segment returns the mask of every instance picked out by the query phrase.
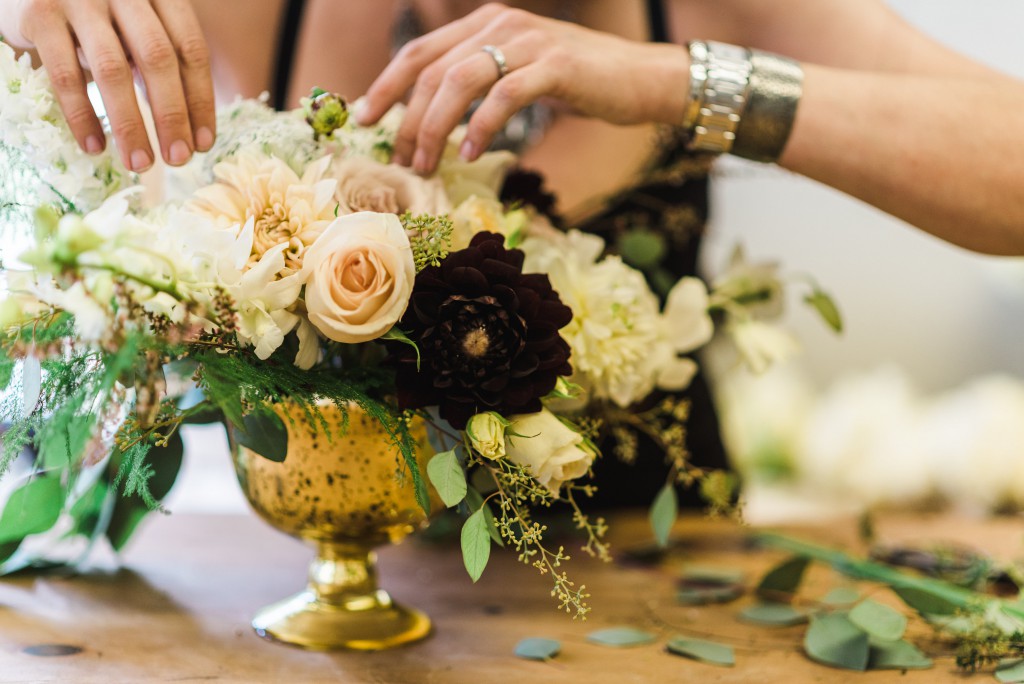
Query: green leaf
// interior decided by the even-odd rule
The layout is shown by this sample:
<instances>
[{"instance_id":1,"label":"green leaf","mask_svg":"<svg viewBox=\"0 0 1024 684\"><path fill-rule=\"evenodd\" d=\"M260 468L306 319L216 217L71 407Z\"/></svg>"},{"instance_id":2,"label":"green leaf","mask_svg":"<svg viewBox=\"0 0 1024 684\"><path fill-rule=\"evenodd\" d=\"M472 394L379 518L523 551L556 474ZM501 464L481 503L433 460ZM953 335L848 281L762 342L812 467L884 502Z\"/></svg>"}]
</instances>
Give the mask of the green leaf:
<instances>
[{"instance_id":1,"label":"green leaf","mask_svg":"<svg viewBox=\"0 0 1024 684\"><path fill-rule=\"evenodd\" d=\"M823 291L816 289L809 295L805 297L805 302L815 309L830 328L837 333L841 333L843 329L843 324L841 315L835 303L831 297Z\"/></svg>"},{"instance_id":2,"label":"green leaf","mask_svg":"<svg viewBox=\"0 0 1024 684\"><path fill-rule=\"evenodd\" d=\"M13 377L15 367L15 363L11 361L3 354L0 358L0 391L4 391L7 390Z\"/></svg>"},{"instance_id":3,"label":"green leaf","mask_svg":"<svg viewBox=\"0 0 1024 684\"><path fill-rule=\"evenodd\" d=\"M407 336L407 334L396 326L391 328L389 331L382 335L380 339L394 341L402 343L412 347L416 353L416 370L420 371L421 359L420 350L415 342Z\"/></svg>"},{"instance_id":4,"label":"green leaf","mask_svg":"<svg viewBox=\"0 0 1024 684\"><path fill-rule=\"evenodd\" d=\"M531 660L548 661L558 655L561 649L561 644L559 641L545 638L527 638L520 641L515 648L514 655L518 657Z\"/></svg>"},{"instance_id":5,"label":"green leaf","mask_svg":"<svg viewBox=\"0 0 1024 684\"><path fill-rule=\"evenodd\" d=\"M238 444L271 461L279 463L284 461L287 455L288 447L288 434L287 429L281 417L268 408L261 408L243 417L243 430L236 429L234 435L235 440Z\"/></svg>"},{"instance_id":6,"label":"green leaf","mask_svg":"<svg viewBox=\"0 0 1024 684\"><path fill-rule=\"evenodd\" d=\"M730 646L702 640L687 639L682 637L673 637L667 644L668 651L674 654L712 664L731 667L735 664L735 656L734 649Z\"/></svg>"},{"instance_id":7,"label":"green leaf","mask_svg":"<svg viewBox=\"0 0 1024 684\"><path fill-rule=\"evenodd\" d=\"M91 537L99 523L109 490L109 485L100 479L80 497L74 503L70 508L69 513L74 521L74 526L70 534L81 534Z\"/></svg>"},{"instance_id":8,"label":"green leaf","mask_svg":"<svg viewBox=\"0 0 1024 684\"><path fill-rule=\"evenodd\" d=\"M861 599L861 595L860 591L852 587L839 587L829 591L819 602L827 606L834 607L842 607L849 606L857 602Z\"/></svg>"},{"instance_id":9,"label":"green leaf","mask_svg":"<svg viewBox=\"0 0 1024 684\"><path fill-rule=\"evenodd\" d=\"M11 494L0 516L0 544L19 542L27 536L47 531L57 522L64 504L64 492L58 478L39 475L34 477Z\"/></svg>"},{"instance_id":10,"label":"green leaf","mask_svg":"<svg viewBox=\"0 0 1024 684\"><path fill-rule=\"evenodd\" d=\"M923 615L954 615L960 610L960 606L945 598L921 588L906 586L892 586L893 591L910 607Z\"/></svg>"},{"instance_id":11,"label":"green leaf","mask_svg":"<svg viewBox=\"0 0 1024 684\"><path fill-rule=\"evenodd\" d=\"M683 570L681 574L682 580L686 582L727 585L741 584L745 577L744 571L731 568L720 568L707 566L693 565L688 565Z\"/></svg>"},{"instance_id":12,"label":"green leaf","mask_svg":"<svg viewBox=\"0 0 1024 684\"><path fill-rule=\"evenodd\" d=\"M744 621L765 626L771 626L786 627L805 623L810 619L807 612L794 608L787 604L766 603L749 606L739 613L739 618Z\"/></svg>"},{"instance_id":13,"label":"green leaf","mask_svg":"<svg viewBox=\"0 0 1024 684\"><path fill-rule=\"evenodd\" d=\"M933 667L933 661L926 656L915 646L904 640L900 640L888 642L881 642L872 640L870 644L869 669L873 670L890 669L904 670L909 669L927 669ZM1021 675L1024 677L1024 670Z\"/></svg>"},{"instance_id":14,"label":"green leaf","mask_svg":"<svg viewBox=\"0 0 1024 684\"><path fill-rule=\"evenodd\" d=\"M907 627L907 617L890 607L869 599L858 603L849 613L850 621L875 638L882 641L895 641L901 639Z\"/></svg>"},{"instance_id":15,"label":"green leaf","mask_svg":"<svg viewBox=\"0 0 1024 684\"><path fill-rule=\"evenodd\" d=\"M761 581L756 590L757 596L770 602L781 602L791 600L801 582L806 569L810 561L807 557L795 556L784 561L768 572Z\"/></svg>"},{"instance_id":16,"label":"green leaf","mask_svg":"<svg viewBox=\"0 0 1024 684\"><path fill-rule=\"evenodd\" d=\"M152 476L148 482L150 492L157 501L161 500L168 494L176 479L183 460L184 446L179 432L175 432L168 440L167 446L151 448L144 458L152 471ZM117 496L106 534L115 552L121 550L131 537L141 520L152 511L142 497L135 493L130 496Z\"/></svg>"},{"instance_id":17,"label":"green leaf","mask_svg":"<svg viewBox=\"0 0 1024 684\"><path fill-rule=\"evenodd\" d=\"M1000 664L996 669L994 675L997 680L1005 684L1018 684L1024 681L1024 660L1010 660Z\"/></svg>"},{"instance_id":18,"label":"green leaf","mask_svg":"<svg viewBox=\"0 0 1024 684\"><path fill-rule=\"evenodd\" d=\"M850 621L843 612L813 617L804 639L804 650L811 659L824 664L845 669L863 671L867 669L870 649L868 635Z\"/></svg>"},{"instance_id":19,"label":"green leaf","mask_svg":"<svg viewBox=\"0 0 1024 684\"><path fill-rule=\"evenodd\" d=\"M678 501L675 489L672 482L664 486L656 497L650 509L649 518L658 545L663 548L667 547L670 534L678 515Z\"/></svg>"},{"instance_id":20,"label":"green leaf","mask_svg":"<svg viewBox=\"0 0 1024 684\"><path fill-rule=\"evenodd\" d=\"M656 640L656 634L634 628L622 626L603 629L588 634L586 638L590 642L606 646L623 648L644 645L652 643Z\"/></svg>"},{"instance_id":21,"label":"green leaf","mask_svg":"<svg viewBox=\"0 0 1024 684\"><path fill-rule=\"evenodd\" d=\"M676 598L680 604L693 606L728 603L742 596L745 591L743 585L708 585L696 586L684 586L678 590Z\"/></svg>"},{"instance_id":22,"label":"green leaf","mask_svg":"<svg viewBox=\"0 0 1024 684\"><path fill-rule=\"evenodd\" d=\"M478 581L489 560L491 538L486 528L487 524L484 513L480 510L469 516L462 528L461 537L461 542L464 564L469 575L474 582Z\"/></svg>"},{"instance_id":23,"label":"green leaf","mask_svg":"<svg viewBox=\"0 0 1024 684\"><path fill-rule=\"evenodd\" d=\"M467 497L467 483L465 473L458 459L455 448L432 456L427 465L427 474L431 482L446 506L451 507L455 506Z\"/></svg>"},{"instance_id":24,"label":"green leaf","mask_svg":"<svg viewBox=\"0 0 1024 684\"><path fill-rule=\"evenodd\" d=\"M493 513L489 505L486 504L481 493L476 488L467 488L466 502L469 508L470 514L482 509L488 526L488 532L492 540L500 547L504 547L504 542L498 530Z\"/></svg>"}]
</instances>

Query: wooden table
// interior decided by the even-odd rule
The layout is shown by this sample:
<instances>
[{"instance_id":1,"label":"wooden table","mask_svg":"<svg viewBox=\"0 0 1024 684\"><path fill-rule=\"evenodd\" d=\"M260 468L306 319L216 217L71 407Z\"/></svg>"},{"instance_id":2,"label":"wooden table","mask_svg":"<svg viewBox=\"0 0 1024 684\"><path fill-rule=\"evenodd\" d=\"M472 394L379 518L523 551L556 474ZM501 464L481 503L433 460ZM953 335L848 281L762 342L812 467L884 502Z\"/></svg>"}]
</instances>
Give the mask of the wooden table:
<instances>
[{"instance_id":1,"label":"wooden table","mask_svg":"<svg viewBox=\"0 0 1024 684\"><path fill-rule=\"evenodd\" d=\"M385 653L309 653L258 639L247 625L253 611L300 588L311 552L249 516L156 516L125 554L123 570L72 577L22 576L0 581L0 682L290 682L487 684L494 681L615 683L682 682L774 682L941 683L965 681L922 625L915 628L916 641L938 660L934 670L856 674L810 663L798 648L804 627L773 629L743 624L734 617L750 598L714 607L687 607L675 603L674 580L680 562L743 569L751 582L781 557L774 553L750 550L743 544L748 531L727 521L688 519L679 525L680 548L669 563L658 567L626 567L573 558L574 575L587 584L594 612L586 623L575 622L556 611L545 581L509 554L495 553L483 579L474 586L465 575L456 546L412 541L381 552L382 583L398 598L426 610L435 620L436 634L419 644ZM1018 554L1021 537L1018 519L967 522L953 517L886 517L878 524L881 537L894 542L921 539L957 539L1009 557ZM733 644L738 666L723 669L670 655L663 650L664 639L676 633ZM658 644L619 650L587 643L587 632L619 624L652 629L664 637ZM511 655L517 641L535 635L562 640L563 653L552 663L525 661ZM855 524L848 522L799 531L808 538L852 546ZM641 515L616 521L616 538L623 543L648 537ZM819 569L810 576L811 590L826 590L842 581L829 570Z\"/></svg>"}]
</instances>

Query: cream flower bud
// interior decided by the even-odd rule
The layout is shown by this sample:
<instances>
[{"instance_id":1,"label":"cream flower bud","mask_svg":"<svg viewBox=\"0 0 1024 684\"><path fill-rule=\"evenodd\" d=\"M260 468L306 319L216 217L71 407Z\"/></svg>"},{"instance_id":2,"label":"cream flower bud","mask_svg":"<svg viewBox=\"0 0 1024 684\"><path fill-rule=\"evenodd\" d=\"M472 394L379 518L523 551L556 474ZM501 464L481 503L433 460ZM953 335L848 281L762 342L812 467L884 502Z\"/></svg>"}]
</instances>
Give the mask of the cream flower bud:
<instances>
[{"instance_id":1,"label":"cream flower bud","mask_svg":"<svg viewBox=\"0 0 1024 684\"><path fill-rule=\"evenodd\" d=\"M505 441L505 433L510 423L496 412L485 412L473 416L468 422L466 428L466 433L474 450L483 457L492 460L502 459L506 454Z\"/></svg>"}]
</instances>

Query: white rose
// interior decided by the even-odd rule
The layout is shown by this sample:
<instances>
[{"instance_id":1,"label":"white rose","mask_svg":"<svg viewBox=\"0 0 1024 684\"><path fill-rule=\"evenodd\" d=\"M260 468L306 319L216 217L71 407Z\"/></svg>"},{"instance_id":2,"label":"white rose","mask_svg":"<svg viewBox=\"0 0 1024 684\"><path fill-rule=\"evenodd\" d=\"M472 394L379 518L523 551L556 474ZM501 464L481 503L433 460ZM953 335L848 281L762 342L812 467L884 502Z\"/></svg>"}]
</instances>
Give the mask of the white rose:
<instances>
[{"instance_id":1,"label":"white rose","mask_svg":"<svg viewBox=\"0 0 1024 684\"><path fill-rule=\"evenodd\" d=\"M306 252L301 279L306 282L305 302L310 322L327 338L344 343L358 343L378 338L388 331L403 315L408 305L415 278L415 268L410 242L398 218L394 214L362 212L338 217Z\"/></svg>"},{"instance_id":2,"label":"white rose","mask_svg":"<svg viewBox=\"0 0 1024 684\"><path fill-rule=\"evenodd\" d=\"M473 196L462 202L451 215L453 227L451 238L451 251L457 251L468 247L473 237L480 232L488 232L500 234L507 238L517 231L521 231L525 224L525 215L521 212L512 212L506 216L503 205L497 200Z\"/></svg>"},{"instance_id":3,"label":"white rose","mask_svg":"<svg viewBox=\"0 0 1024 684\"><path fill-rule=\"evenodd\" d=\"M505 445L505 431L510 423L495 412L486 412L472 416L468 422L466 428L466 433L474 450L482 456L491 460L497 460L503 458L506 452Z\"/></svg>"},{"instance_id":4,"label":"white rose","mask_svg":"<svg viewBox=\"0 0 1024 684\"><path fill-rule=\"evenodd\" d=\"M526 468L539 483L557 496L561 486L566 482L587 475L596 455L595 451L586 444L583 436L569 427L546 408L537 413L512 416L506 439L506 453L509 460Z\"/></svg>"},{"instance_id":5,"label":"white rose","mask_svg":"<svg viewBox=\"0 0 1024 684\"><path fill-rule=\"evenodd\" d=\"M473 196L497 200L509 169L515 164L516 158L514 154L506 151L487 152L474 162L463 161L457 155L457 144L451 146L451 152L444 155L438 169L438 175L443 180L448 196L456 206Z\"/></svg>"},{"instance_id":6,"label":"white rose","mask_svg":"<svg viewBox=\"0 0 1024 684\"><path fill-rule=\"evenodd\" d=\"M402 214L408 211L416 215L421 214L440 215L449 213L452 206L448 199L442 181L437 178L422 178L406 168L391 164L383 164L369 158L353 156L336 161L332 168L332 176L338 180L336 198L341 206L341 213L353 213L363 211Z\"/></svg>"}]
</instances>

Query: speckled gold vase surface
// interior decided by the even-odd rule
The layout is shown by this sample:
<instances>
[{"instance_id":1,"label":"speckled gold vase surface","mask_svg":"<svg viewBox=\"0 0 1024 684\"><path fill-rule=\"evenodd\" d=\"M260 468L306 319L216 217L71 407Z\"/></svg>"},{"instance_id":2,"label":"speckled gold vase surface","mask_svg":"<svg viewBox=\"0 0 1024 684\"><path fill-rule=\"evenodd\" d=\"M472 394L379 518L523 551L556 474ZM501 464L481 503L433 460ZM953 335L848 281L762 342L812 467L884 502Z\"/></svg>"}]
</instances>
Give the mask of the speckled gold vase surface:
<instances>
[{"instance_id":1,"label":"speckled gold vase surface","mask_svg":"<svg viewBox=\"0 0 1024 684\"><path fill-rule=\"evenodd\" d=\"M320 407L331 428L331 439L319 425L310 424L302 410L292 404L278 407L288 431L287 457L280 463L271 461L242 446L234 445L236 472L245 495L257 513L275 528L317 545L317 555L311 565L307 590L258 612L252 623L257 633L266 638L313 650L380 650L419 640L430 634L431 623L424 613L395 604L387 593L376 586L374 547L396 542L426 523L426 516L416 500L411 479L400 482L396 475L402 457L380 424L353 405L349 410L349 429L342 435L342 414L333 404ZM422 421L412 425L422 472L432 453Z\"/></svg>"}]
</instances>

